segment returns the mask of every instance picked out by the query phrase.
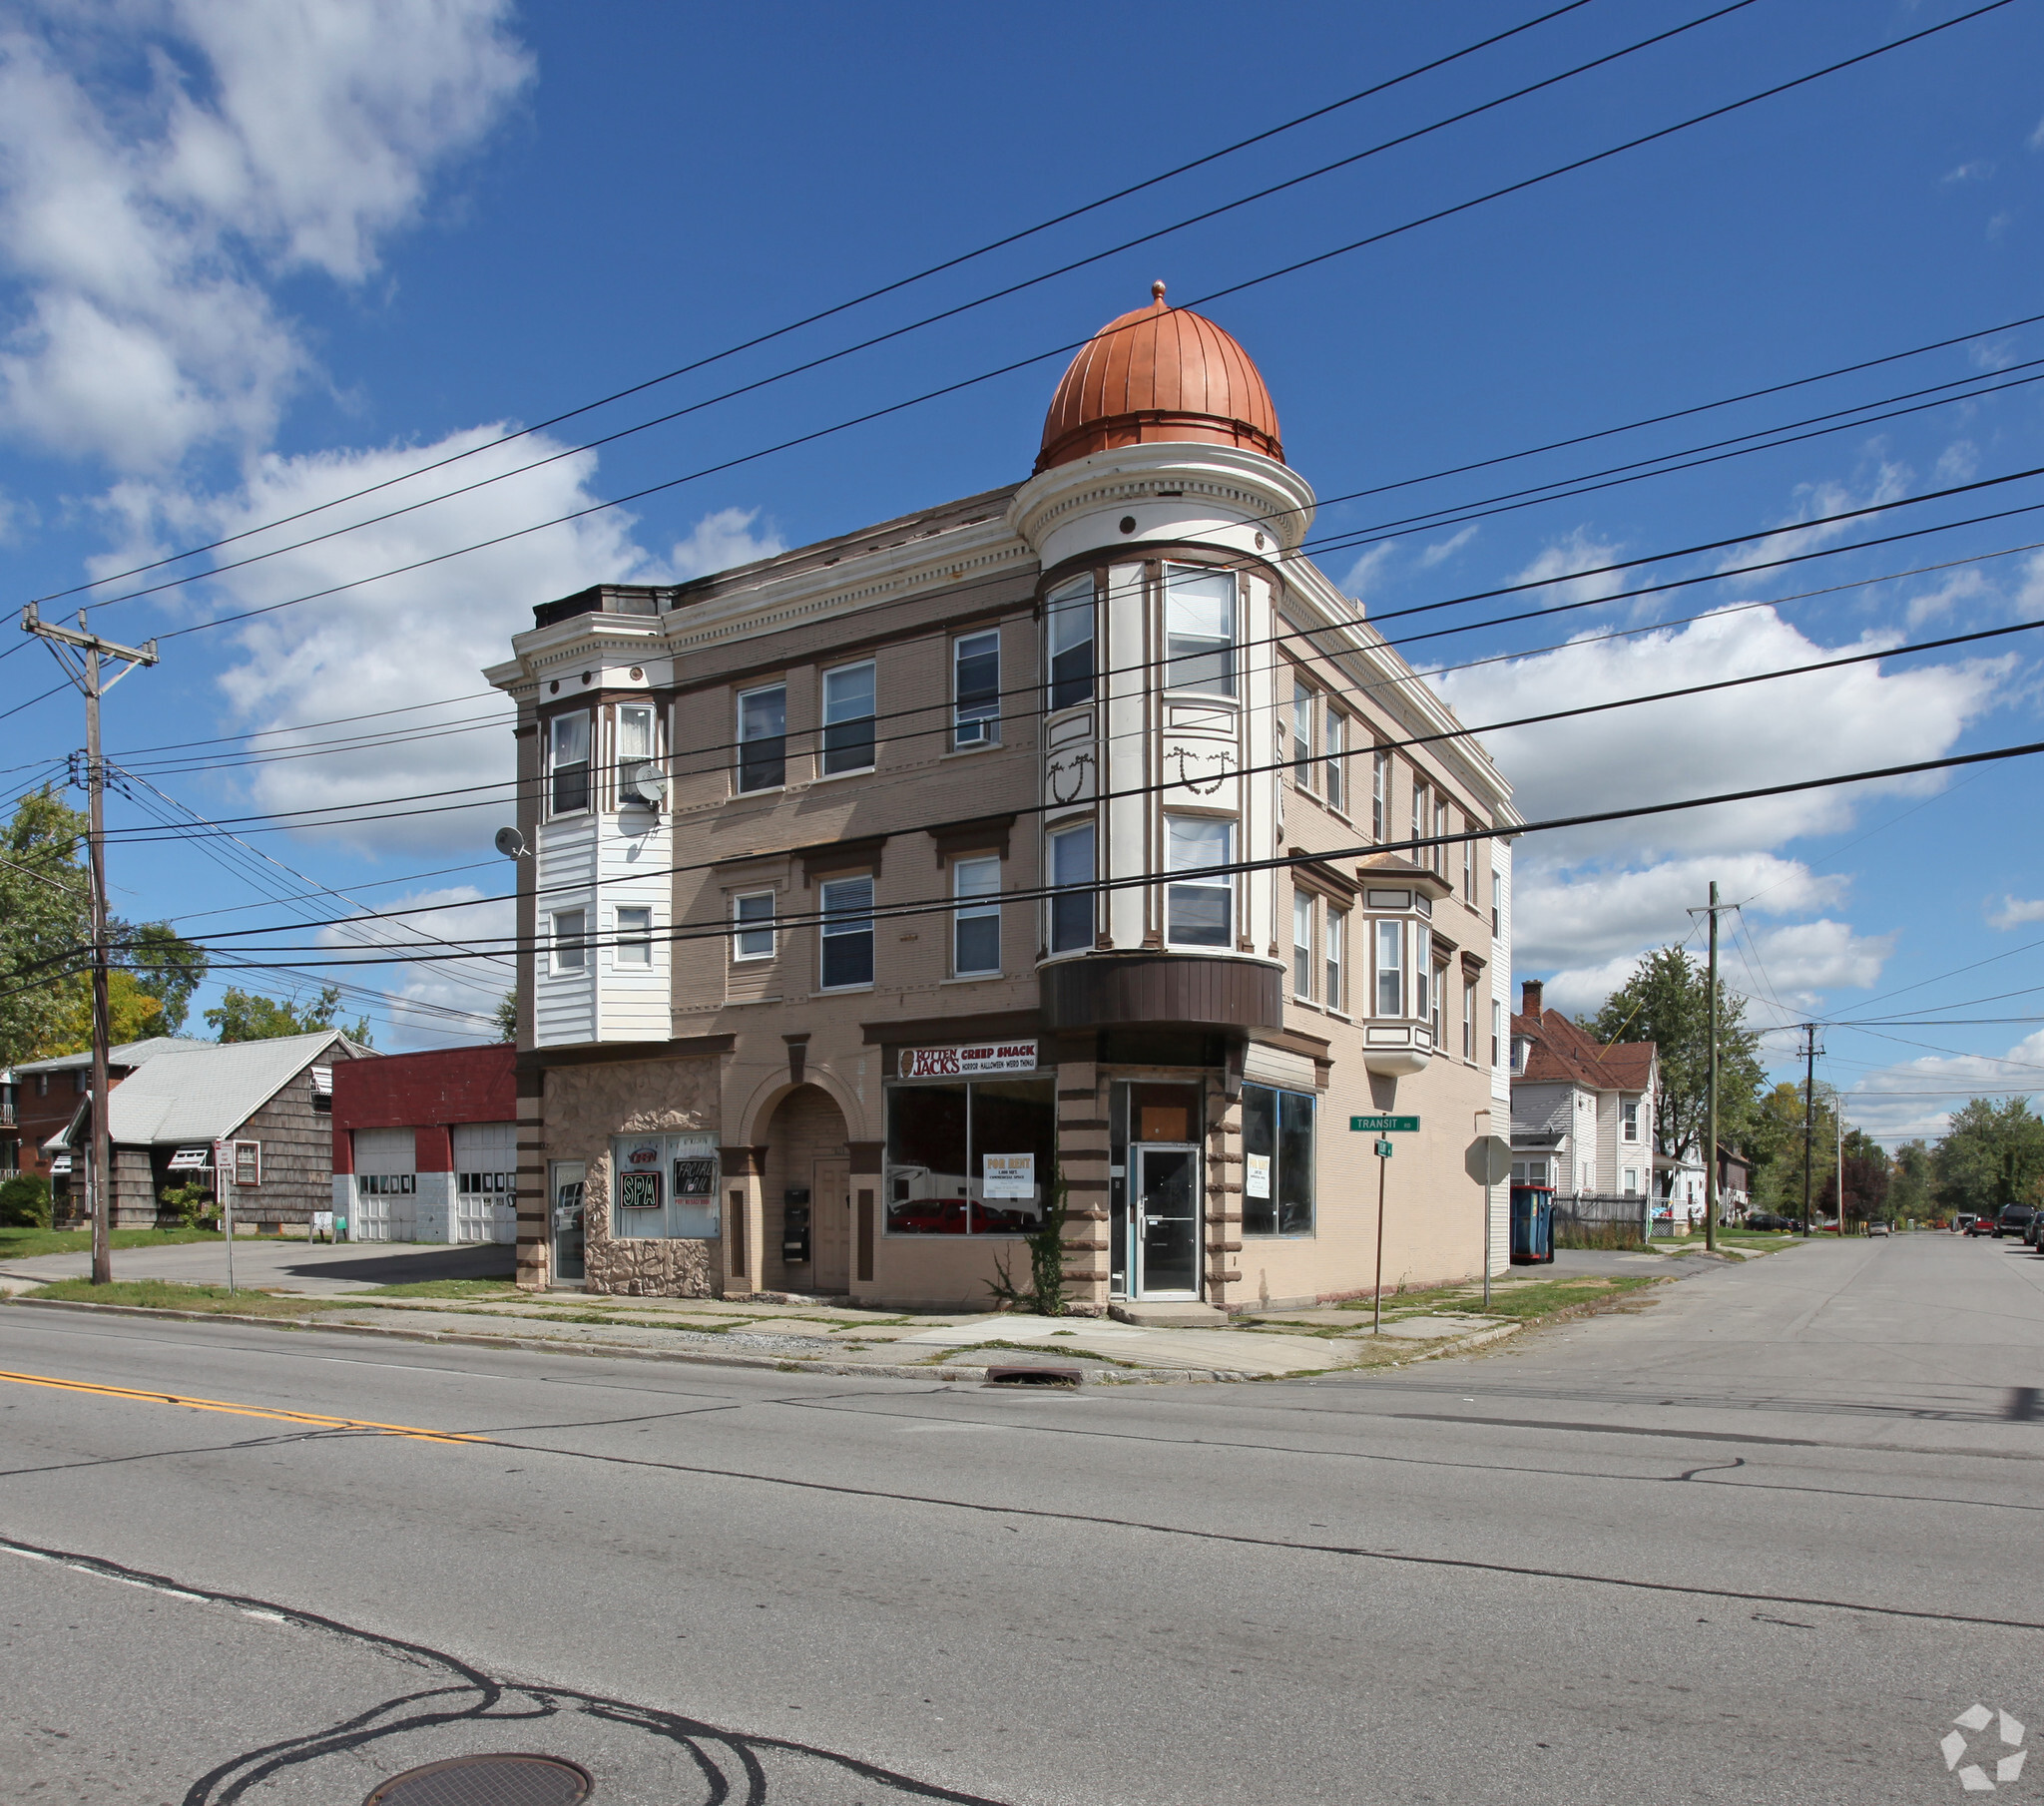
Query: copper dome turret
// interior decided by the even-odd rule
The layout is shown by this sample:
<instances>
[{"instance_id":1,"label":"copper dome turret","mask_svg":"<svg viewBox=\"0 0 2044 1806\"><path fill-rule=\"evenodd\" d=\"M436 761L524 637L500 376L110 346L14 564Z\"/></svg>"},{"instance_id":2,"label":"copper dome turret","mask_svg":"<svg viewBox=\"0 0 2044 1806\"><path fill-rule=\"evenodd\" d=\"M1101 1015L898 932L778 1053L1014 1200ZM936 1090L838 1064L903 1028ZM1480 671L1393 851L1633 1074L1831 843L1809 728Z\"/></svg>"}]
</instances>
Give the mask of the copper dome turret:
<instances>
[{"instance_id":1,"label":"copper dome turret","mask_svg":"<svg viewBox=\"0 0 2044 1806\"><path fill-rule=\"evenodd\" d=\"M1036 470L1040 472L1101 450L1145 443L1186 441L1233 445L1284 461L1278 421L1267 387L1255 364L1232 335L1201 315L1165 304L1163 281L1153 284L1153 303L1109 322L1078 352L1060 383L1047 414Z\"/></svg>"}]
</instances>

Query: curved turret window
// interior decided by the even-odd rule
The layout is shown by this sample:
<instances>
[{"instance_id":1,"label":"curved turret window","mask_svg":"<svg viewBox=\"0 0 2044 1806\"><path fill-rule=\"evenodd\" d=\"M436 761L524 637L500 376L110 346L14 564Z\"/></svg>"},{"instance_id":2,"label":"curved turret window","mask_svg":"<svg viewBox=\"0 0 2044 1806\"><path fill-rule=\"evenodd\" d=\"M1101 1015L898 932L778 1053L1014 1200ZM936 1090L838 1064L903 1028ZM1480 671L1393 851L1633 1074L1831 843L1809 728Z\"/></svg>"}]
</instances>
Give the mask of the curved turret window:
<instances>
[{"instance_id":1,"label":"curved turret window","mask_svg":"<svg viewBox=\"0 0 2044 1806\"><path fill-rule=\"evenodd\" d=\"M1167 942L1177 947L1229 948L1232 944L1233 875L1226 869L1233 857L1233 823L1224 819L1175 815L1166 817L1169 868L1173 880L1167 887Z\"/></svg>"},{"instance_id":2,"label":"curved turret window","mask_svg":"<svg viewBox=\"0 0 2044 1806\"><path fill-rule=\"evenodd\" d=\"M1187 567L1167 567L1165 605L1167 651L1166 687L1230 695L1236 692L1236 581L1232 573Z\"/></svg>"},{"instance_id":3,"label":"curved turret window","mask_svg":"<svg viewBox=\"0 0 2044 1806\"><path fill-rule=\"evenodd\" d=\"M1089 577L1055 591L1048 600L1049 708L1053 711L1089 701L1094 697L1096 672L1093 580Z\"/></svg>"}]
</instances>

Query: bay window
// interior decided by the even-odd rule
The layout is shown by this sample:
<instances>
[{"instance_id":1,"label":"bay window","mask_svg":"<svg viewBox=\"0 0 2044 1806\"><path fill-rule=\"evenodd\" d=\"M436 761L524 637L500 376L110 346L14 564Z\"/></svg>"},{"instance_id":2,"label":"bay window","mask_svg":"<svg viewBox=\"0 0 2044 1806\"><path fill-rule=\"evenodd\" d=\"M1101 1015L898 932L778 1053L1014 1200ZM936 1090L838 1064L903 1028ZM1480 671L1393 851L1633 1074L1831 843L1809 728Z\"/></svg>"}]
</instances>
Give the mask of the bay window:
<instances>
[{"instance_id":1,"label":"bay window","mask_svg":"<svg viewBox=\"0 0 2044 1806\"><path fill-rule=\"evenodd\" d=\"M785 779L786 690L783 682L739 692L737 700L739 749L737 787L741 793L782 787Z\"/></svg>"},{"instance_id":2,"label":"bay window","mask_svg":"<svg viewBox=\"0 0 2044 1806\"><path fill-rule=\"evenodd\" d=\"M550 812L557 816L586 810L590 803L591 716L587 710L554 715L549 722Z\"/></svg>"},{"instance_id":3,"label":"bay window","mask_svg":"<svg viewBox=\"0 0 2044 1806\"><path fill-rule=\"evenodd\" d=\"M1047 631L1049 689L1048 707L1053 711L1092 700L1095 692L1096 670L1093 581L1090 577L1060 588L1048 598Z\"/></svg>"},{"instance_id":4,"label":"bay window","mask_svg":"<svg viewBox=\"0 0 2044 1806\"><path fill-rule=\"evenodd\" d=\"M1091 822L1055 829L1049 836L1050 858L1050 882L1056 892L1050 900L1050 951L1061 952L1090 949L1095 942L1095 828Z\"/></svg>"},{"instance_id":5,"label":"bay window","mask_svg":"<svg viewBox=\"0 0 2044 1806\"><path fill-rule=\"evenodd\" d=\"M1167 815L1168 868L1173 880L1167 885L1166 942L1174 946L1229 948L1232 944L1233 874L1226 870L1233 857L1233 822L1216 818Z\"/></svg>"},{"instance_id":6,"label":"bay window","mask_svg":"<svg viewBox=\"0 0 2044 1806\"><path fill-rule=\"evenodd\" d=\"M1165 575L1166 688L1232 695L1236 692L1235 663L1237 590L1234 574L1186 567L1168 567Z\"/></svg>"},{"instance_id":7,"label":"bay window","mask_svg":"<svg viewBox=\"0 0 2044 1806\"><path fill-rule=\"evenodd\" d=\"M1001 969L1000 858L985 857L953 861L953 893L958 902L953 914L953 976L997 975Z\"/></svg>"},{"instance_id":8,"label":"bay window","mask_svg":"<svg viewBox=\"0 0 2044 1806\"><path fill-rule=\"evenodd\" d=\"M825 775L871 769L875 761L875 666L871 661L824 673L822 703L823 727L822 768Z\"/></svg>"},{"instance_id":9,"label":"bay window","mask_svg":"<svg viewBox=\"0 0 2044 1806\"><path fill-rule=\"evenodd\" d=\"M871 912L873 901L873 880L870 874L824 881L819 886L821 922L820 984L823 989L845 989L872 984L874 972L874 936Z\"/></svg>"},{"instance_id":10,"label":"bay window","mask_svg":"<svg viewBox=\"0 0 2044 1806\"><path fill-rule=\"evenodd\" d=\"M1405 1012L1404 981L1404 959L1405 923L1397 919L1379 919L1375 924L1376 954L1375 960L1376 980L1375 1015L1379 1017L1402 1017Z\"/></svg>"}]
</instances>

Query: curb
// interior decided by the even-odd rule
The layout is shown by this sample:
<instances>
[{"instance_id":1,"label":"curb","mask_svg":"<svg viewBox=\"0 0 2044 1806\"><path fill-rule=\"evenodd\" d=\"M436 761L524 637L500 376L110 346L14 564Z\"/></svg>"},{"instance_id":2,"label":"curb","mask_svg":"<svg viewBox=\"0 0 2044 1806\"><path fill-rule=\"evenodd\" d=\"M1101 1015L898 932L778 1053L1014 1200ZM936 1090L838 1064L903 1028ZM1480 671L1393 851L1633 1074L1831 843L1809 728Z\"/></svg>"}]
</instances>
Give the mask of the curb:
<instances>
[{"instance_id":1,"label":"curb","mask_svg":"<svg viewBox=\"0 0 2044 1806\"><path fill-rule=\"evenodd\" d=\"M782 1356L693 1349L657 1349L635 1345L491 1335L469 1332L405 1329L375 1325L308 1322L263 1316L73 1301L8 1297L0 1302L7 1306L199 1323L216 1323L292 1332L310 1331L423 1343L519 1350L527 1352L670 1362L844 1377L878 1377L987 1383L987 1366L933 1366L815 1361ZM1245 1382L1265 1377L1237 1370L1171 1369L1104 1371L1082 1370L1081 1386Z\"/></svg>"}]
</instances>

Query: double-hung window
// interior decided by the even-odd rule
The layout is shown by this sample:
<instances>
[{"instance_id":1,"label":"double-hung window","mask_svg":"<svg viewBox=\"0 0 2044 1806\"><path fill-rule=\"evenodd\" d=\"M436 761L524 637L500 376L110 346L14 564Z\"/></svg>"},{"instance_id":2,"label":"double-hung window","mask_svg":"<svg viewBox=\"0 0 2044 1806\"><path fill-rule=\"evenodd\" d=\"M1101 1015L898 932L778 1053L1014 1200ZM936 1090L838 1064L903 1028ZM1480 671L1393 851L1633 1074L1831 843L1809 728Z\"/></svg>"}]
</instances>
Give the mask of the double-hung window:
<instances>
[{"instance_id":1,"label":"double-hung window","mask_svg":"<svg viewBox=\"0 0 2044 1806\"><path fill-rule=\"evenodd\" d=\"M1093 700L1096 682L1094 586L1090 577L1060 588L1048 598L1047 625L1049 694L1048 706L1052 711Z\"/></svg>"},{"instance_id":2,"label":"double-hung window","mask_svg":"<svg viewBox=\"0 0 2044 1806\"><path fill-rule=\"evenodd\" d=\"M1234 574L1186 567L1167 567L1165 582L1166 688L1230 695L1236 692L1235 659L1237 587Z\"/></svg>"},{"instance_id":3,"label":"double-hung window","mask_svg":"<svg viewBox=\"0 0 2044 1806\"><path fill-rule=\"evenodd\" d=\"M1314 763L1312 758L1314 693L1304 682L1294 679L1291 735L1292 751L1292 770L1294 785L1302 790L1312 790L1318 787L1313 781Z\"/></svg>"},{"instance_id":4,"label":"double-hung window","mask_svg":"<svg viewBox=\"0 0 2044 1806\"><path fill-rule=\"evenodd\" d=\"M1309 893L1295 888L1292 893L1292 976L1294 997L1301 1001L1310 1001L1313 995L1313 899Z\"/></svg>"},{"instance_id":5,"label":"double-hung window","mask_svg":"<svg viewBox=\"0 0 2044 1806\"><path fill-rule=\"evenodd\" d=\"M1465 1060L1473 1063L1476 1058L1476 987L1474 982L1465 980L1463 991L1462 1026L1462 1055Z\"/></svg>"},{"instance_id":6,"label":"double-hung window","mask_svg":"<svg viewBox=\"0 0 2044 1806\"><path fill-rule=\"evenodd\" d=\"M1378 749L1373 754L1371 768L1371 836L1374 841L1381 843L1386 837L1391 804L1390 800L1392 756L1388 750Z\"/></svg>"},{"instance_id":7,"label":"double-hung window","mask_svg":"<svg viewBox=\"0 0 2044 1806\"><path fill-rule=\"evenodd\" d=\"M870 769L875 763L875 667L872 661L828 671L824 674L822 702L823 724L822 770L825 775Z\"/></svg>"},{"instance_id":8,"label":"double-hung window","mask_svg":"<svg viewBox=\"0 0 2044 1806\"><path fill-rule=\"evenodd\" d=\"M1622 1120L1622 1138L1628 1142L1637 1142L1639 1138L1639 1124L1640 1106L1638 1100L1626 1100L1621 1104Z\"/></svg>"},{"instance_id":9,"label":"double-hung window","mask_svg":"<svg viewBox=\"0 0 2044 1806\"><path fill-rule=\"evenodd\" d=\"M1447 863L1448 853L1446 838L1450 831L1451 822L1449 805L1445 799L1436 798L1434 813L1434 832L1435 838L1430 865L1435 874L1445 879L1448 867Z\"/></svg>"},{"instance_id":10,"label":"double-hung window","mask_svg":"<svg viewBox=\"0 0 2044 1806\"><path fill-rule=\"evenodd\" d=\"M1049 836L1050 858L1050 880L1054 893L1050 900L1050 951L1061 952L1090 949L1095 943L1095 827L1089 822L1055 830Z\"/></svg>"},{"instance_id":11,"label":"double-hung window","mask_svg":"<svg viewBox=\"0 0 2044 1806\"><path fill-rule=\"evenodd\" d=\"M1429 990L1430 968L1426 941L1423 934L1414 948L1411 966L1412 1009L1411 1016L1421 1022L1431 1024L1433 1017L1433 1006Z\"/></svg>"},{"instance_id":12,"label":"double-hung window","mask_svg":"<svg viewBox=\"0 0 2044 1806\"><path fill-rule=\"evenodd\" d=\"M1462 893L1465 904L1473 910L1476 906L1476 842L1472 839L1465 839L1462 846Z\"/></svg>"},{"instance_id":13,"label":"double-hung window","mask_svg":"<svg viewBox=\"0 0 2044 1806\"><path fill-rule=\"evenodd\" d=\"M549 723L549 748L551 813L557 816L586 810L590 805L591 716L586 710L554 715Z\"/></svg>"},{"instance_id":14,"label":"double-hung window","mask_svg":"<svg viewBox=\"0 0 2044 1806\"><path fill-rule=\"evenodd\" d=\"M821 943L820 982L823 989L843 989L871 985L874 973L873 880L870 874L823 881L820 885Z\"/></svg>"},{"instance_id":15,"label":"double-hung window","mask_svg":"<svg viewBox=\"0 0 2044 1806\"><path fill-rule=\"evenodd\" d=\"M1330 705L1324 707L1322 729L1321 791L1330 809L1345 812L1345 719Z\"/></svg>"},{"instance_id":16,"label":"double-hung window","mask_svg":"<svg viewBox=\"0 0 2044 1806\"><path fill-rule=\"evenodd\" d=\"M256 1140L238 1140L233 1143L234 1183L239 1186L258 1186L261 1181L261 1143Z\"/></svg>"},{"instance_id":17,"label":"double-hung window","mask_svg":"<svg viewBox=\"0 0 2044 1806\"><path fill-rule=\"evenodd\" d=\"M1348 912L1329 907L1324 912L1324 962L1325 974L1323 1000L1328 1010L1339 1012L1345 1008L1345 940Z\"/></svg>"},{"instance_id":18,"label":"double-hung window","mask_svg":"<svg viewBox=\"0 0 2044 1806\"><path fill-rule=\"evenodd\" d=\"M960 637L952 642L954 710L953 749L997 744L1000 737L1000 662L997 630Z\"/></svg>"},{"instance_id":19,"label":"double-hung window","mask_svg":"<svg viewBox=\"0 0 2044 1806\"><path fill-rule=\"evenodd\" d=\"M1398 919L1378 919L1375 924L1375 977L1376 981L1375 1014L1379 1017L1396 1018L1405 1015L1404 957L1405 923Z\"/></svg>"},{"instance_id":20,"label":"double-hung window","mask_svg":"<svg viewBox=\"0 0 2044 1806\"><path fill-rule=\"evenodd\" d=\"M1437 958L1432 962L1429 1004L1426 1012L1433 1048L1442 1049L1446 1046L1444 1034L1447 982L1447 965Z\"/></svg>"},{"instance_id":21,"label":"double-hung window","mask_svg":"<svg viewBox=\"0 0 2044 1806\"><path fill-rule=\"evenodd\" d=\"M1424 867L1429 864L1429 853L1423 845L1430 816L1427 787L1415 775L1412 793L1411 824L1411 838L1414 844L1409 856L1413 864Z\"/></svg>"},{"instance_id":22,"label":"double-hung window","mask_svg":"<svg viewBox=\"0 0 2044 1806\"><path fill-rule=\"evenodd\" d=\"M999 902L1001 860L997 856L955 860L952 866L955 906L953 918L953 969L955 977L998 974L1001 969L1001 912Z\"/></svg>"},{"instance_id":23,"label":"double-hung window","mask_svg":"<svg viewBox=\"0 0 2044 1806\"><path fill-rule=\"evenodd\" d=\"M1503 886L1502 874L1493 867L1491 890L1491 926L1494 939L1501 934L1501 921Z\"/></svg>"},{"instance_id":24,"label":"double-hung window","mask_svg":"<svg viewBox=\"0 0 2044 1806\"><path fill-rule=\"evenodd\" d=\"M781 787L785 781L786 689L783 682L738 692L738 751L737 787L741 793Z\"/></svg>"},{"instance_id":25,"label":"double-hung window","mask_svg":"<svg viewBox=\"0 0 2044 1806\"><path fill-rule=\"evenodd\" d=\"M1226 868L1233 859L1233 822L1216 818L1170 815L1166 817L1170 882L1167 886L1167 943L1174 946L1227 948L1233 944L1232 911L1234 877Z\"/></svg>"},{"instance_id":26,"label":"double-hung window","mask_svg":"<svg viewBox=\"0 0 2044 1806\"><path fill-rule=\"evenodd\" d=\"M552 968L555 973L581 972L585 967L587 958L586 912L581 909L554 911L552 918Z\"/></svg>"},{"instance_id":27,"label":"double-hung window","mask_svg":"<svg viewBox=\"0 0 2044 1806\"><path fill-rule=\"evenodd\" d=\"M618 968L650 968L652 961L652 911L650 907L622 906L617 909L617 940L615 964Z\"/></svg>"},{"instance_id":28,"label":"double-hung window","mask_svg":"<svg viewBox=\"0 0 2044 1806\"><path fill-rule=\"evenodd\" d=\"M775 952L775 896L771 891L738 895L734 900L734 961L752 961L770 959Z\"/></svg>"},{"instance_id":29,"label":"double-hung window","mask_svg":"<svg viewBox=\"0 0 2044 1806\"><path fill-rule=\"evenodd\" d=\"M1500 1002L1493 1000L1491 1007L1491 1038L1490 1065L1494 1068L1501 1064L1502 1052L1502 1022L1503 1008Z\"/></svg>"}]
</instances>

